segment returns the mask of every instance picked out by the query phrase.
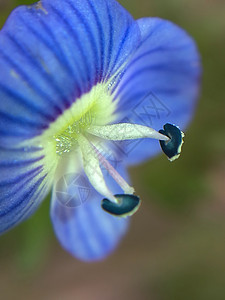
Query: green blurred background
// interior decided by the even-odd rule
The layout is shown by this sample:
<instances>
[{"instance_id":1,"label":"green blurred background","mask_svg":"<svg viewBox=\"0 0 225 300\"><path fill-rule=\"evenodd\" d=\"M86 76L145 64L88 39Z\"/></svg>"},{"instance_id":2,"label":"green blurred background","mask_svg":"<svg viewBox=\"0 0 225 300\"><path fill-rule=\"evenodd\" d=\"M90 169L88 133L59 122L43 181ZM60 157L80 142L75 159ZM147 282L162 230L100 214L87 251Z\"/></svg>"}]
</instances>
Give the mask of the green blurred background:
<instances>
[{"instance_id":1,"label":"green blurred background","mask_svg":"<svg viewBox=\"0 0 225 300\"><path fill-rule=\"evenodd\" d=\"M130 231L116 252L102 263L86 264L78 261L62 250L54 236L49 217L49 198L32 218L0 238L0 299L58 299L111 300L116 299L187 300L225 300L225 147L225 41L225 0L123 0L119 2L137 18L145 16L157 16L171 20L185 29L193 36L197 43L202 56L204 72L202 94L194 120L186 133L186 140L181 159L172 164L160 156L143 165L132 168L130 172L136 189L145 201L140 210L134 217ZM3 25L11 10L17 5L32 3L28 0L0 0L0 24Z\"/></svg>"}]
</instances>

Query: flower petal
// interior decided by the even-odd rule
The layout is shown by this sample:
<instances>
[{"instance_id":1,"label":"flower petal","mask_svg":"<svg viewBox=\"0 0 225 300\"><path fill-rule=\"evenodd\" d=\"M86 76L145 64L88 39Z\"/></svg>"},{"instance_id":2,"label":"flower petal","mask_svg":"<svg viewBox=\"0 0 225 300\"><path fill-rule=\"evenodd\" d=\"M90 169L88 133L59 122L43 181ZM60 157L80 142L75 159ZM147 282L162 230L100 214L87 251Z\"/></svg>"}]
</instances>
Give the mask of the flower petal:
<instances>
[{"instance_id":1,"label":"flower petal","mask_svg":"<svg viewBox=\"0 0 225 300\"><path fill-rule=\"evenodd\" d=\"M201 70L199 55L194 42L184 30L170 22L155 18L146 18L137 21L142 34L142 42L128 65L125 73L115 92L115 97L120 99L118 111L126 113L126 119L123 115L121 122L128 122L140 124L152 127L158 130L162 128L165 123L170 123L178 125L182 130L186 127L193 115L197 98L199 91L199 82ZM120 142L120 148L124 150L126 162L132 164L138 163L154 155L160 151L159 144L155 141L145 140L132 143Z\"/></svg>"},{"instance_id":2,"label":"flower petal","mask_svg":"<svg viewBox=\"0 0 225 300\"><path fill-rule=\"evenodd\" d=\"M64 110L69 108L81 95L88 92L96 83L106 80L116 73L136 47L140 37L140 31L136 23L130 15L114 0L45 0L31 6L21 6L12 13L0 34L0 62L1 66L0 81L0 121L1 125L0 134L0 143L11 145L17 141L21 141L41 134Z\"/></svg>"},{"instance_id":3,"label":"flower petal","mask_svg":"<svg viewBox=\"0 0 225 300\"><path fill-rule=\"evenodd\" d=\"M38 207L48 192L51 184L51 172L55 168L51 164L47 165L45 156L42 150L34 147L27 148L13 149L8 149L0 148L0 172L1 176L0 181L0 234L8 230L29 217Z\"/></svg>"},{"instance_id":4,"label":"flower petal","mask_svg":"<svg viewBox=\"0 0 225 300\"><path fill-rule=\"evenodd\" d=\"M74 256L81 260L88 261L94 261L103 259L111 253L117 246L119 242L126 232L128 228L129 218L121 218L115 217L104 211L101 207L101 201L104 197L95 191L89 182L85 174L81 172L77 173L74 168L73 173L70 165L75 165L71 162L64 171L64 175L55 182L52 198L51 213L51 217L55 233L61 244L64 248ZM121 190L109 175L105 174L106 183L114 193L121 192Z\"/></svg>"}]
</instances>

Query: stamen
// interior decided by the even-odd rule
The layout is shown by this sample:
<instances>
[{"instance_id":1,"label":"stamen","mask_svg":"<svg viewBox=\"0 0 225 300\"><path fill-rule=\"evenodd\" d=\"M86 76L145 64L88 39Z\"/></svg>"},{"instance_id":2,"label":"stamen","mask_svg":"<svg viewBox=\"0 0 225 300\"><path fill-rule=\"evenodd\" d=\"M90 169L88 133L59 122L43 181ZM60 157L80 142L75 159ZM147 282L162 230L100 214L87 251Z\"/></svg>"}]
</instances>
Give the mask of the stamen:
<instances>
[{"instance_id":1,"label":"stamen","mask_svg":"<svg viewBox=\"0 0 225 300\"><path fill-rule=\"evenodd\" d=\"M95 189L101 194L113 202L118 202L117 198L113 196L113 195L109 189L106 184L100 167L99 164L98 156L89 142L82 134L80 134L78 140L79 145L82 153L83 161L83 167L86 174L90 182Z\"/></svg>"},{"instance_id":2,"label":"stamen","mask_svg":"<svg viewBox=\"0 0 225 300\"><path fill-rule=\"evenodd\" d=\"M173 161L180 157L181 150L183 143L184 133L176 126L168 123L163 126L164 130L160 130L159 132L166 135L170 138L170 140L165 142L166 141L160 141L160 143L162 150L167 156L170 161Z\"/></svg>"},{"instance_id":3,"label":"stamen","mask_svg":"<svg viewBox=\"0 0 225 300\"><path fill-rule=\"evenodd\" d=\"M99 137L104 139L117 141L134 139L149 138L151 138L164 141L168 141L171 139L166 135L162 134L155 130L149 127L141 125L136 124L124 123L119 123L121 124L116 124L101 126L93 126L93 125L87 129L87 132L91 134Z\"/></svg>"},{"instance_id":4,"label":"stamen","mask_svg":"<svg viewBox=\"0 0 225 300\"><path fill-rule=\"evenodd\" d=\"M115 216L120 217L125 217L133 215L139 208L141 204L141 201L139 197L134 195L118 194L114 196L119 200L119 203L114 203L110 201L107 199L103 199L101 205L104 210L109 213Z\"/></svg>"},{"instance_id":5,"label":"stamen","mask_svg":"<svg viewBox=\"0 0 225 300\"><path fill-rule=\"evenodd\" d=\"M92 146L94 150L98 156L100 162L105 168L108 172L114 179L123 190L125 194L133 194L134 192L134 188L129 185L124 179L113 167L105 158L96 147L92 144Z\"/></svg>"},{"instance_id":6,"label":"stamen","mask_svg":"<svg viewBox=\"0 0 225 300\"><path fill-rule=\"evenodd\" d=\"M124 217L134 214L138 209L141 203L141 202L138 196L134 195L134 188L129 185L124 179L113 167L101 153L95 145L80 133L77 139L79 145L82 153L84 170L90 182L96 190L105 197L102 201L102 208L109 213L115 216ZM157 131L151 128L142 125L125 123L123 123L110 125L100 126L92 125L85 130L88 133L107 140L113 140L117 141L144 138L151 138L159 140L163 151L171 161L179 157L184 135L176 125L167 124L164 125L164 130ZM123 190L125 194L119 194L113 195L106 184L103 175L100 164L106 169L111 176Z\"/></svg>"},{"instance_id":7,"label":"stamen","mask_svg":"<svg viewBox=\"0 0 225 300\"><path fill-rule=\"evenodd\" d=\"M101 194L106 197L102 201L102 208L107 212L115 216L124 217L130 216L136 212L140 206L141 202L138 196L134 195L134 188L129 185L121 176L111 165L94 145L89 141L82 135L79 136L78 142L80 146L83 158L83 164L84 170L94 188ZM124 190L125 194L119 194L113 195L106 185L100 166L100 162L104 166L109 173L123 190Z\"/></svg>"},{"instance_id":8,"label":"stamen","mask_svg":"<svg viewBox=\"0 0 225 300\"><path fill-rule=\"evenodd\" d=\"M112 166L100 152L95 146L95 145L90 142L89 142L99 159L99 162L105 167L108 172L112 177L124 191L124 194L117 194L113 196L116 198L117 202L113 202L106 198L102 200L101 207L107 212L115 216L120 217L125 217L133 215L139 208L141 203L141 201L139 197L135 195L133 195L134 191L134 188L129 185L124 179Z\"/></svg>"}]
</instances>

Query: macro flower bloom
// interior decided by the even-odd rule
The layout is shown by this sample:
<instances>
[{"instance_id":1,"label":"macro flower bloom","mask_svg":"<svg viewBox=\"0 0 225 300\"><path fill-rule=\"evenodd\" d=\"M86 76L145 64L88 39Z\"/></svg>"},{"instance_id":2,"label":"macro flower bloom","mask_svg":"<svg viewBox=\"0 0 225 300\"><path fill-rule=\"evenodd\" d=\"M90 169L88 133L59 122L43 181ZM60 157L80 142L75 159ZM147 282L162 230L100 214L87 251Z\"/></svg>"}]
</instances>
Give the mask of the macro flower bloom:
<instances>
[{"instance_id":1,"label":"macro flower bloom","mask_svg":"<svg viewBox=\"0 0 225 300\"><path fill-rule=\"evenodd\" d=\"M129 215L136 211L140 204L139 198L134 195L134 189L130 184L126 169L128 165L140 163L158 153L160 149L159 140L163 149L171 159L179 155L182 138L179 128L170 124L175 124L183 130L191 120L194 110L199 88L200 66L199 55L194 42L185 31L172 23L158 18L145 18L135 21L129 13L114 0L44 0L31 6L21 6L13 11L0 33L0 226L0 233L7 231L29 217L34 213L53 186L50 214L55 232L62 246L73 255L82 260L89 261L102 259L112 252L126 232L129 222ZM74 180L74 174L82 176L89 188L88 195L81 205L66 205L64 196L73 194L76 201L77 186L58 184L65 174L70 182ZM146 104L150 97L156 109L156 115L153 119L146 111ZM138 140L131 152L129 141Z\"/></svg>"}]
</instances>

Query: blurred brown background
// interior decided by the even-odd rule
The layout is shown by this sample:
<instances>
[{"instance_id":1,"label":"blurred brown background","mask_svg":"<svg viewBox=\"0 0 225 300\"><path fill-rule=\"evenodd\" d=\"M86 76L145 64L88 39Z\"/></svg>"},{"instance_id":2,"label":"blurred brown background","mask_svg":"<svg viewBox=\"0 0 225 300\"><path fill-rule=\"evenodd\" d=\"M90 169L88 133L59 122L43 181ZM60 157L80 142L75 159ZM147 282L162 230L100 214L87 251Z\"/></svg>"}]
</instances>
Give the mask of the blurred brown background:
<instances>
[{"instance_id":1,"label":"blurred brown background","mask_svg":"<svg viewBox=\"0 0 225 300\"><path fill-rule=\"evenodd\" d=\"M140 210L133 218L131 229L119 248L111 257L100 263L88 264L77 261L63 250L55 239L49 219L49 198L32 218L15 229L0 238L0 299L7 300L15 299L22 300L30 299L67 300L75 299L94 300L127 300L145 299L156 300L225 300L225 149L225 83L225 0L122 0L119 2L137 18L148 16L157 16L171 20L185 29L193 36L197 43L202 56L204 70L202 94L194 120L186 134L186 140L182 158L170 165L165 158L160 156L143 165L130 169L134 185L144 201ZM1 26L14 6L33 2L28 0L0 0L0 20Z\"/></svg>"}]
</instances>

